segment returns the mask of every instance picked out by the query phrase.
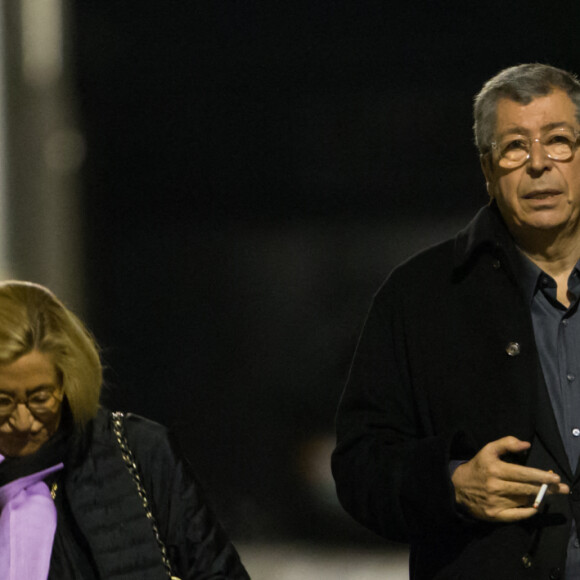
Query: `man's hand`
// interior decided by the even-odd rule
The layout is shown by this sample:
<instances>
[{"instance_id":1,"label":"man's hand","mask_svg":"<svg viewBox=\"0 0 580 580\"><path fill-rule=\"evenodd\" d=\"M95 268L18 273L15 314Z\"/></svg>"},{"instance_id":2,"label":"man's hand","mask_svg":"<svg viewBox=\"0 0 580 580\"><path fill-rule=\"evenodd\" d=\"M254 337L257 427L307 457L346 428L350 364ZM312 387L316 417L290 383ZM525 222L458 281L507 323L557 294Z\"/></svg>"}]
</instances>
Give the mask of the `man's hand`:
<instances>
[{"instance_id":1,"label":"man's hand","mask_svg":"<svg viewBox=\"0 0 580 580\"><path fill-rule=\"evenodd\" d=\"M476 518L488 521L509 522L529 518L538 512L532 507L532 503L542 484L548 484L548 493L568 494L570 490L566 484L560 483L560 477L553 473L534 468L509 463L501 460L502 456L508 453L518 453L529 449L530 443L509 436L487 444L469 461L457 467L452 476L455 492L456 501L465 507L470 514Z\"/></svg>"}]
</instances>

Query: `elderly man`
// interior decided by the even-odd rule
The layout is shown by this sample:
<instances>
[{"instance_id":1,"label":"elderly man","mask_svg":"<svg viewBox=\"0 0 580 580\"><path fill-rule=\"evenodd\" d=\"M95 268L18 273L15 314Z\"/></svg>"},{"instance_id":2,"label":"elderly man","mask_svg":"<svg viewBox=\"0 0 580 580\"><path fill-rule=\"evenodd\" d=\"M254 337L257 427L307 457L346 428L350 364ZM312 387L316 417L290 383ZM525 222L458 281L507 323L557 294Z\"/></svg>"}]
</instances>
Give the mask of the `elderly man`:
<instances>
[{"instance_id":1,"label":"elderly man","mask_svg":"<svg viewBox=\"0 0 580 580\"><path fill-rule=\"evenodd\" d=\"M485 84L474 103L475 136L491 202L455 238L424 251L394 270L375 297L359 342L337 417L338 444L333 455L333 471L341 504L355 519L384 537L411 544L410 570L412 579L455 578L459 579L580 578L580 469L580 313L580 156L577 151L580 130L580 82L568 72L541 64L525 64L505 69Z\"/></svg>"}]
</instances>

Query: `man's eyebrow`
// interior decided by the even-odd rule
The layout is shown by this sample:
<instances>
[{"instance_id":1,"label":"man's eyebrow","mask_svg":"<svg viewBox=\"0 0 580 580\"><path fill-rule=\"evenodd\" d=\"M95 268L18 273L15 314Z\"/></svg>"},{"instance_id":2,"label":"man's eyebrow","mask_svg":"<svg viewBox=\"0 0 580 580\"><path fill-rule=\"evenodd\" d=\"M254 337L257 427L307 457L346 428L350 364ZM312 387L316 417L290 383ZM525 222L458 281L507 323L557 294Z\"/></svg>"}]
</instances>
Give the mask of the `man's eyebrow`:
<instances>
[{"instance_id":1,"label":"man's eyebrow","mask_svg":"<svg viewBox=\"0 0 580 580\"><path fill-rule=\"evenodd\" d=\"M541 127L542 132L549 131L558 128L569 128L573 130L575 129L569 122L565 121L558 121L549 123ZM516 134L528 135L531 131L529 129L521 126L512 126L500 134L500 136Z\"/></svg>"},{"instance_id":2,"label":"man's eyebrow","mask_svg":"<svg viewBox=\"0 0 580 580\"><path fill-rule=\"evenodd\" d=\"M572 129L574 129L574 127L569 123L565 121L561 121L563 122L553 122L546 125L542 127L542 130L549 131L557 128L564 127Z\"/></svg>"}]
</instances>

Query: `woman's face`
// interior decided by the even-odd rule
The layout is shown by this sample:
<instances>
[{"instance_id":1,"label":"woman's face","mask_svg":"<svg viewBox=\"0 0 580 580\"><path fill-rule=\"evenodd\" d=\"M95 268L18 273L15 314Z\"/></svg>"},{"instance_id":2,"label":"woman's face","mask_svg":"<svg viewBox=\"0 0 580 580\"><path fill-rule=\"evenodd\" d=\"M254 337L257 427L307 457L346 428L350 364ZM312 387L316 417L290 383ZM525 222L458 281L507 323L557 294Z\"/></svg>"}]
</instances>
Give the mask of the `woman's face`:
<instances>
[{"instance_id":1,"label":"woman's face","mask_svg":"<svg viewBox=\"0 0 580 580\"><path fill-rule=\"evenodd\" d=\"M63 396L63 389L50 355L34 350L22 356L10 364L0 365L0 453L6 457L13 457L29 455L36 452L57 430L60 422Z\"/></svg>"}]
</instances>

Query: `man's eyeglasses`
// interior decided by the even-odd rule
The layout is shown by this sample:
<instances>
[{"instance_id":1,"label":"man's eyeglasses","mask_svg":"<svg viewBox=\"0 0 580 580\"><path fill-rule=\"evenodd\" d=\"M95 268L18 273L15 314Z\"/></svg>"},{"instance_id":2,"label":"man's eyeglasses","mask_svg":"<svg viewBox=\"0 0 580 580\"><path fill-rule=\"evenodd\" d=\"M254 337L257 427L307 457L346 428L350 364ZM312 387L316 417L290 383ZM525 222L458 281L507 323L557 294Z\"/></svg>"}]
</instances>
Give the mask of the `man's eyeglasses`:
<instances>
[{"instance_id":1,"label":"man's eyeglasses","mask_svg":"<svg viewBox=\"0 0 580 580\"><path fill-rule=\"evenodd\" d=\"M14 412L18 404L24 404L33 415L41 415L55 411L55 402L62 403L62 396L61 392L55 393L56 388L46 388L41 390L36 391L28 396L23 400L15 397L6 393L0 393L0 420L10 417Z\"/></svg>"},{"instance_id":2,"label":"man's eyeglasses","mask_svg":"<svg viewBox=\"0 0 580 580\"><path fill-rule=\"evenodd\" d=\"M572 158L578 145L579 133L569 128L560 128L549 132L539 138L533 139L519 135L509 135L498 141L493 141L491 144L492 149L498 153L498 163L501 167L511 169L516 168L524 164L530 158L532 145L536 142L540 143L546 156L555 161L567 161Z\"/></svg>"}]
</instances>

